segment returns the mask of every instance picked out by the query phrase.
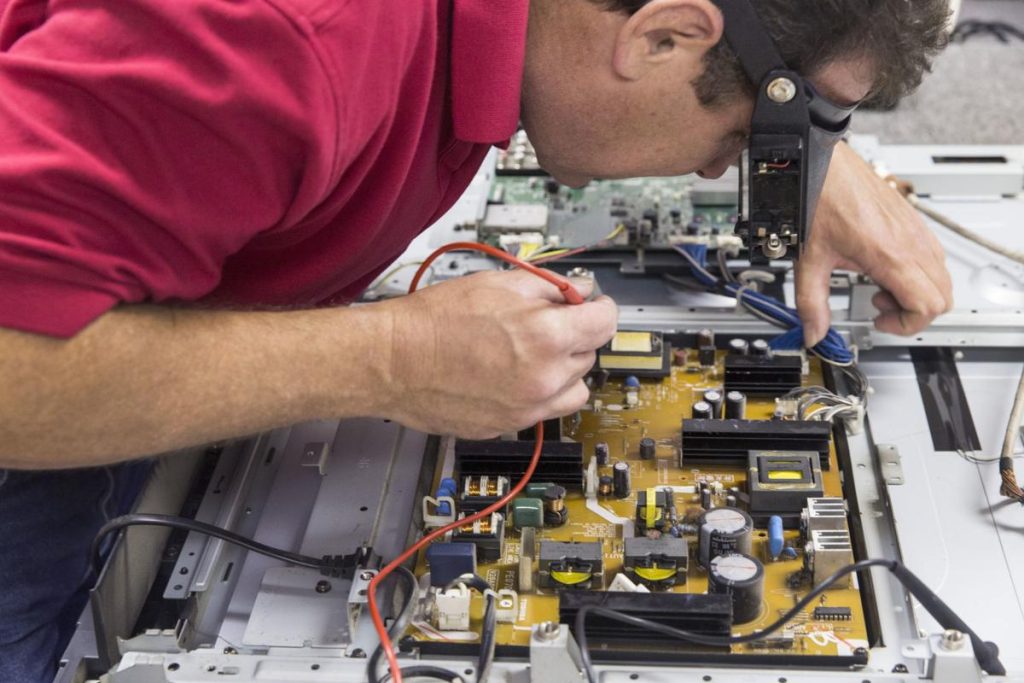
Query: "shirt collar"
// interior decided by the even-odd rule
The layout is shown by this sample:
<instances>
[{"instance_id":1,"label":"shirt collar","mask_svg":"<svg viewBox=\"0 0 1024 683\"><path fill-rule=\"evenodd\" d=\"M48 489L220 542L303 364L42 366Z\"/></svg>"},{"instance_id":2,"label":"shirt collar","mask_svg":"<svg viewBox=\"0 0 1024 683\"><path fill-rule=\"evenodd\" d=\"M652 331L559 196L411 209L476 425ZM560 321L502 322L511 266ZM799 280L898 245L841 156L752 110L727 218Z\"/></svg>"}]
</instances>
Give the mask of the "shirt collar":
<instances>
[{"instance_id":1,"label":"shirt collar","mask_svg":"<svg viewBox=\"0 0 1024 683\"><path fill-rule=\"evenodd\" d=\"M457 138L468 142L493 144L508 140L517 128L520 110L520 95L525 54L528 0L452 0L453 10L451 53L451 79L454 134Z\"/></svg>"}]
</instances>

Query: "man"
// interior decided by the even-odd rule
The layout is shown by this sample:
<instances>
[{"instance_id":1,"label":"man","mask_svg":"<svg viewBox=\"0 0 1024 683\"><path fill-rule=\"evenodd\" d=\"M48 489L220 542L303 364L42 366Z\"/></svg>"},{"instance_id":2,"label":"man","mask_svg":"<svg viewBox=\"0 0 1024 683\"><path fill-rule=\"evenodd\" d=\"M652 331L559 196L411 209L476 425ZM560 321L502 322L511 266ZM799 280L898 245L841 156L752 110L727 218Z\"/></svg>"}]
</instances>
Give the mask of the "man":
<instances>
[{"instance_id":1,"label":"man","mask_svg":"<svg viewBox=\"0 0 1024 683\"><path fill-rule=\"evenodd\" d=\"M553 287L522 273L481 274L431 288L404 299L351 309L347 304L462 193L490 146L508 139L521 117L544 166L565 184L580 185L594 177L723 172L743 146L752 110L751 90L722 41L723 17L710 0L376 0L0 0L0 468L0 681L46 681L81 601L70 597L88 581L85 550L96 527L116 509L120 469L99 465L315 418L382 415L421 430L484 438L577 410L588 396L581 379L616 326L616 307L607 297L575 307L564 306ZM849 150L839 147L821 200L816 226L799 268L799 300L809 344L823 337L828 325L828 275L835 266L865 270L882 285L879 329L914 334L951 304L942 251L914 213ZM788 63L833 100L894 99L915 86L943 39L945 0L753 0Z\"/></svg>"}]
</instances>

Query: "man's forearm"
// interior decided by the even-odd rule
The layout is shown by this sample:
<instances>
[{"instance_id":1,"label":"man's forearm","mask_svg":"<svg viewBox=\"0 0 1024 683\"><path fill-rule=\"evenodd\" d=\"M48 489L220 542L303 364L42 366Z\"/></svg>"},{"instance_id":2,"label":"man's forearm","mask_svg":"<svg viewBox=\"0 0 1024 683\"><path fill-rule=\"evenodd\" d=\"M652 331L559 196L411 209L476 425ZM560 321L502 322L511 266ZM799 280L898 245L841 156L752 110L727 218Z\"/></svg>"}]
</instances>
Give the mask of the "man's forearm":
<instances>
[{"instance_id":1,"label":"man's forearm","mask_svg":"<svg viewBox=\"0 0 1024 683\"><path fill-rule=\"evenodd\" d=\"M0 467L38 469L96 465L264 430L308 419L379 414L387 377L389 316L377 306L285 312L235 312L180 310L150 306L135 306L112 310L69 341L0 329Z\"/></svg>"}]
</instances>

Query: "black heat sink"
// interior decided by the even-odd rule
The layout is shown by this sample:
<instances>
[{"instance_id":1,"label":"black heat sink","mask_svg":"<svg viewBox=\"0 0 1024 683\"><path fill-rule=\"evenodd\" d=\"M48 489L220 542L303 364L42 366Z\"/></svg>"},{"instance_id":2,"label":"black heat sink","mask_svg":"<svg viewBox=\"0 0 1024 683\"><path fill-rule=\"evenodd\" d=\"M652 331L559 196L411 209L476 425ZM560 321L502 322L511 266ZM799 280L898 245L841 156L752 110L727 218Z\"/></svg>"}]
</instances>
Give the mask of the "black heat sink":
<instances>
[{"instance_id":1,"label":"black heat sink","mask_svg":"<svg viewBox=\"0 0 1024 683\"><path fill-rule=\"evenodd\" d=\"M491 440L481 441L457 440L454 448L455 458L454 469L458 477L475 476L507 476L513 486L524 474L536 445L536 441L511 441ZM550 482L574 490L581 490L583 486L583 447L581 443L558 442L544 441L542 455L531 481Z\"/></svg>"},{"instance_id":2,"label":"black heat sink","mask_svg":"<svg viewBox=\"0 0 1024 683\"><path fill-rule=\"evenodd\" d=\"M749 450L817 451L820 456L822 470L830 469L829 450L831 427L829 423L817 421L764 420L711 419L684 419L682 425L681 464L725 465L746 468Z\"/></svg>"},{"instance_id":3,"label":"black heat sink","mask_svg":"<svg viewBox=\"0 0 1024 683\"><path fill-rule=\"evenodd\" d=\"M559 622L568 624L575 635L575 619L582 607L590 605L605 607L629 615L643 618L662 624L704 635L717 636L729 636L732 623L732 599L726 594L696 594L665 592L651 593L635 593L592 591L568 591L559 594ZM675 647L683 646L681 641L596 614L590 614L586 620L586 633L590 642L633 644L663 644Z\"/></svg>"},{"instance_id":4,"label":"black heat sink","mask_svg":"<svg viewBox=\"0 0 1024 683\"><path fill-rule=\"evenodd\" d=\"M751 356L729 354L724 360L724 385L726 391L739 391L749 395L773 396L782 395L802 385L802 359L796 356L781 355L768 357L764 356Z\"/></svg>"}]
</instances>

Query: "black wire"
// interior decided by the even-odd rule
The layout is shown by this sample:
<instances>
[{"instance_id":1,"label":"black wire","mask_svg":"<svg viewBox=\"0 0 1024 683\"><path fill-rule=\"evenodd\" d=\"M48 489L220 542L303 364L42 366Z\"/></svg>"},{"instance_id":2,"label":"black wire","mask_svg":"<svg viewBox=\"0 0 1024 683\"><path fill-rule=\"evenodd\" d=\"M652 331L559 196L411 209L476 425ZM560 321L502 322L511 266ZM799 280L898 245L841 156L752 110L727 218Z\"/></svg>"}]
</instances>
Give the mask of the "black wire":
<instances>
[{"instance_id":1,"label":"black wire","mask_svg":"<svg viewBox=\"0 0 1024 683\"><path fill-rule=\"evenodd\" d=\"M406 582L406 593L401 607L389 631L389 636L393 642L400 636L406 627L408 619L418 593L418 583L414 574L408 569L404 567L398 567L394 573ZM378 677L379 663L383 655L383 645L379 643L377 647L371 655L368 661L367 672L367 680L371 683L380 683L381 679ZM403 677L406 669L402 669ZM387 674L386 679L391 674Z\"/></svg>"},{"instance_id":2,"label":"black wire","mask_svg":"<svg viewBox=\"0 0 1024 683\"><path fill-rule=\"evenodd\" d=\"M460 675L456 673L438 666L425 665L409 666L401 668L401 673L403 680L409 678L431 678L452 683L463 683L464 679ZM384 683L391 680L391 675L389 671L379 682Z\"/></svg>"},{"instance_id":3,"label":"black wire","mask_svg":"<svg viewBox=\"0 0 1024 683\"><path fill-rule=\"evenodd\" d=\"M484 683L488 680L494 660L496 648L497 604L495 593L489 591L486 595L486 603L481 634L481 649L478 661L476 677L476 683Z\"/></svg>"},{"instance_id":4,"label":"black wire","mask_svg":"<svg viewBox=\"0 0 1024 683\"><path fill-rule=\"evenodd\" d=\"M110 520L98 531L92 542L91 555L94 570L98 576L102 568L103 560L102 552L104 539L110 534L131 526L160 526L196 532L223 540L251 551L295 565L320 570L326 567L322 559L303 555L266 545L210 524L187 518L169 515L141 513L120 516Z\"/></svg>"},{"instance_id":5,"label":"black wire","mask_svg":"<svg viewBox=\"0 0 1024 683\"><path fill-rule=\"evenodd\" d=\"M998 659L995 646L984 642L947 606L913 574L897 561L880 559L868 559L842 568L827 578L799 601L788 611L766 628L750 634L735 636L710 636L676 628L595 605L588 605L581 608L575 619L575 636L580 648L583 667L589 683L597 683L589 650L585 628L586 617L590 614L595 614L639 628L660 633L667 636L701 645L722 647L758 641L782 628L826 590L850 573L863 571L872 567L885 567L907 588L944 628L955 628L971 638L977 660L984 671L992 675L1005 675L1005 671Z\"/></svg>"}]
</instances>

